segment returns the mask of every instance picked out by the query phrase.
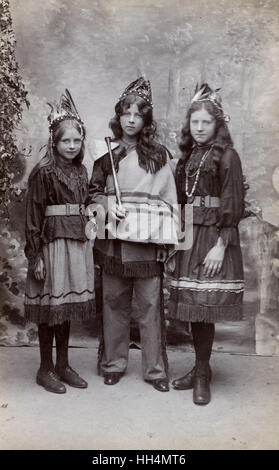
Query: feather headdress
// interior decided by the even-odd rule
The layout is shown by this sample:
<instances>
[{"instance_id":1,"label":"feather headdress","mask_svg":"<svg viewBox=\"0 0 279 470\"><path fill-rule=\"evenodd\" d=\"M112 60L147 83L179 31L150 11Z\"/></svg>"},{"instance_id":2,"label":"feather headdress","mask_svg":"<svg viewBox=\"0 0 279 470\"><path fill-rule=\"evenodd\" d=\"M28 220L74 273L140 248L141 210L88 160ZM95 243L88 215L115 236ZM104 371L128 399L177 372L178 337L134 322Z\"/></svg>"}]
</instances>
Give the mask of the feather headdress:
<instances>
[{"instance_id":1,"label":"feather headdress","mask_svg":"<svg viewBox=\"0 0 279 470\"><path fill-rule=\"evenodd\" d=\"M65 93L61 95L58 105L56 102L52 103L47 103L51 109L50 113L48 117L49 125L49 129L52 130L55 125L59 122L65 120L76 120L83 127L84 123L80 117L71 95L68 89L65 89Z\"/></svg>"},{"instance_id":2,"label":"feather headdress","mask_svg":"<svg viewBox=\"0 0 279 470\"><path fill-rule=\"evenodd\" d=\"M120 101L130 94L133 94L138 96L145 100L151 107L153 107L151 85L149 80L145 80L142 76L136 80L130 83L124 91L119 98L119 102Z\"/></svg>"},{"instance_id":3,"label":"feather headdress","mask_svg":"<svg viewBox=\"0 0 279 470\"><path fill-rule=\"evenodd\" d=\"M222 112L225 122L229 122L230 118L229 116L224 114L222 106L222 99L219 93L220 89L220 87L213 91L206 82L199 87L197 83L195 93L191 101L191 105L195 102L203 102L208 101L212 102L214 106Z\"/></svg>"}]
</instances>

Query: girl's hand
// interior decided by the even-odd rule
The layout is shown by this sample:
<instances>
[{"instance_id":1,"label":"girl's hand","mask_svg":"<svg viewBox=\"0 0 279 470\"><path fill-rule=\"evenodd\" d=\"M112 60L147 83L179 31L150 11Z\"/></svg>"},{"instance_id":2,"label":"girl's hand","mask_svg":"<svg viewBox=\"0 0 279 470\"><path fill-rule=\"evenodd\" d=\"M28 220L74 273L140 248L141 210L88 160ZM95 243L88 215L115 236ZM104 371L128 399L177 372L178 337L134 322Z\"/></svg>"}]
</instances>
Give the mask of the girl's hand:
<instances>
[{"instance_id":1,"label":"girl's hand","mask_svg":"<svg viewBox=\"0 0 279 470\"><path fill-rule=\"evenodd\" d=\"M36 263L34 270L34 274L35 278L39 281L43 281L45 279L45 275L46 275L44 262L42 258L39 258Z\"/></svg>"},{"instance_id":2,"label":"girl's hand","mask_svg":"<svg viewBox=\"0 0 279 470\"><path fill-rule=\"evenodd\" d=\"M156 258L157 262L165 262L167 258L167 249L160 247L158 247L157 250L157 256Z\"/></svg>"},{"instance_id":3,"label":"girl's hand","mask_svg":"<svg viewBox=\"0 0 279 470\"><path fill-rule=\"evenodd\" d=\"M221 271L225 253L225 247L221 239L219 238L217 243L208 253L205 258L203 262L204 266L204 275L208 277L213 277Z\"/></svg>"},{"instance_id":4,"label":"girl's hand","mask_svg":"<svg viewBox=\"0 0 279 470\"><path fill-rule=\"evenodd\" d=\"M126 214L126 210L122 207L122 208L117 204L113 204L110 209L110 213L114 220L115 219L116 221L120 221L125 218Z\"/></svg>"}]
</instances>

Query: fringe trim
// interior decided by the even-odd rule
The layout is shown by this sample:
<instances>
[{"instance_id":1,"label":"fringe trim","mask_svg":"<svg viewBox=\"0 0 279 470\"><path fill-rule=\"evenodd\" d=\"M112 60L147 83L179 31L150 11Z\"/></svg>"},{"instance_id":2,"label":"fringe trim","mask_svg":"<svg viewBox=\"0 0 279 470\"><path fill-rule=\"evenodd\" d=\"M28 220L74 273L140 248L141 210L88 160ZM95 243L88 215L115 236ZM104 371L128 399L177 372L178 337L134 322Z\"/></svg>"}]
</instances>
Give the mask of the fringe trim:
<instances>
[{"instance_id":1,"label":"fringe trim","mask_svg":"<svg viewBox=\"0 0 279 470\"><path fill-rule=\"evenodd\" d=\"M163 276L161 276L160 289L160 312L161 328L162 348L162 354L165 370L166 375L169 380L169 368L167 352L167 340L166 323L164 307L164 299L163 280Z\"/></svg>"},{"instance_id":2,"label":"fringe trim","mask_svg":"<svg viewBox=\"0 0 279 470\"><path fill-rule=\"evenodd\" d=\"M97 370L98 376L102 376L101 366L105 348L104 343L104 338L103 329L99 337L99 343L97 355Z\"/></svg>"},{"instance_id":3,"label":"fringe trim","mask_svg":"<svg viewBox=\"0 0 279 470\"><path fill-rule=\"evenodd\" d=\"M198 168L201 160L204 154L210 149L210 145L206 145L201 147L195 146L188 160L186 165L186 169L193 174ZM214 162L216 161L216 155L214 155L214 148L212 148L201 168L201 172L207 172L205 173L212 172L215 176L217 171L217 167ZM218 154L217 163L219 163L220 158L220 154Z\"/></svg>"},{"instance_id":4,"label":"fringe trim","mask_svg":"<svg viewBox=\"0 0 279 470\"><path fill-rule=\"evenodd\" d=\"M177 303L173 301L170 301L169 304L167 317L173 320L177 320L181 322L198 322L202 321L212 323L224 321L239 321L243 319L243 308L242 304L238 304L225 306L216 306L196 305Z\"/></svg>"},{"instance_id":5,"label":"fringe trim","mask_svg":"<svg viewBox=\"0 0 279 470\"><path fill-rule=\"evenodd\" d=\"M103 268L106 273L122 277L133 277L144 278L156 276L160 276L163 271L163 264L156 261L152 261L140 262L137 261L128 263L122 263L114 258L103 255L99 253L96 253L95 262Z\"/></svg>"},{"instance_id":6,"label":"fringe trim","mask_svg":"<svg viewBox=\"0 0 279 470\"><path fill-rule=\"evenodd\" d=\"M112 152L113 156L113 161L116 172L120 171L119 170L119 164L122 159L127 155L127 152L124 146L120 151L121 152L116 153L114 149ZM110 175L112 174L112 168L110 159L108 154L105 154L104 158L103 156L103 162L102 162L105 172ZM116 148L119 149L119 147Z\"/></svg>"},{"instance_id":7,"label":"fringe trim","mask_svg":"<svg viewBox=\"0 0 279 470\"><path fill-rule=\"evenodd\" d=\"M98 336L99 342L97 356L97 370L98 376L102 375L101 369L101 365L104 354L105 348L104 342L103 319L103 294L102 296L103 288L103 279L102 272L100 272L99 275L99 285L97 289L96 287L96 312L98 323Z\"/></svg>"},{"instance_id":8,"label":"fringe trim","mask_svg":"<svg viewBox=\"0 0 279 470\"><path fill-rule=\"evenodd\" d=\"M139 166L144 169L147 173L149 172L152 174L154 174L161 170L166 164L167 162L167 152L165 148L159 144L156 144L156 146L153 145L153 149L151 150L154 155L155 152L157 156L157 160L148 157L147 155L143 155L138 147L137 148Z\"/></svg>"},{"instance_id":9,"label":"fringe trim","mask_svg":"<svg viewBox=\"0 0 279 470\"><path fill-rule=\"evenodd\" d=\"M156 143L151 146L153 147L148 150L151 155L157 154L157 160L151 158L147 155L143 155L138 145L137 144L136 149L138 156L138 163L140 167L144 169L147 173L149 172L153 174L157 173L158 171L166 165L167 161L168 152L166 148L160 144ZM113 152L113 160L115 167L117 173L119 170L119 163L128 153L127 149L124 147L117 153L115 152L116 148ZM111 163L108 155L106 153L104 160L104 168L108 174L112 173Z\"/></svg>"},{"instance_id":10,"label":"fringe trim","mask_svg":"<svg viewBox=\"0 0 279 470\"><path fill-rule=\"evenodd\" d=\"M65 174L60 167L54 165L53 170L53 171L60 182L67 186L67 187L70 191L75 192L77 188L83 189L86 190L88 183L87 175L82 168L82 174L81 172L74 175L73 176L73 172L70 177Z\"/></svg>"},{"instance_id":11,"label":"fringe trim","mask_svg":"<svg viewBox=\"0 0 279 470\"><path fill-rule=\"evenodd\" d=\"M25 305L25 320L29 322L38 323L36 324L45 323L52 325L61 324L66 321L77 320L84 321L92 319L96 313L96 305L95 300L89 300L91 301L76 303L72 303L55 306L45 305L46 306L29 305Z\"/></svg>"}]
</instances>

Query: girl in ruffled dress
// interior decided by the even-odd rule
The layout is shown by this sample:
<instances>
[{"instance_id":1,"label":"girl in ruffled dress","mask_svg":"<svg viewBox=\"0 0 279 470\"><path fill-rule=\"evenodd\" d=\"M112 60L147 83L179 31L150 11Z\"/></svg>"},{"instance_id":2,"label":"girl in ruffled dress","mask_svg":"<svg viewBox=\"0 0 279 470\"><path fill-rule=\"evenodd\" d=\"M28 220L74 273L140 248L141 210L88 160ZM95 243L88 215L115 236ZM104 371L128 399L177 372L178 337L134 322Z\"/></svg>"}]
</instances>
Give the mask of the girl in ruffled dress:
<instances>
[{"instance_id":1,"label":"girl in ruffled dress","mask_svg":"<svg viewBox=\"0 0 279 470\"><path fill-rule=\"evenodd\" d=\"M178 251L176 255L176 267L172 274L169 310L170 318L182 322L191 322L191 326L196 357L195 367L184 376L173 381L174 389L184 390L193 388L193 402L200 405L210 403L210 390L211 370L209 364L215 332L215 322L224 321L239 321L242 317L242 300L244 287L242 257L238 229L238 224L244 212L244 190L241 163L238 155L234 148L222 107L220 95L204 84L196 93L187 112L186 123L182 131L182 138L180 146L182 157L178 162L175 174L178 194L178 201L184 209L185 204L191 204L193 208L193 242L190 249Z\"/></svg>"},{"instance_id":2,"label":"girl in ruffled dress","mask_svg":"<svg viewBox=\"0 0 279 470\"><path fill-rule=\"evenodd\" d=\"M88 220L85 214L85 204L88 194L88 183L87 170L83 165L85 129L69 93L67 89L57 105L53 106L49 118L50 135L46 154L29 175L26 210L26 244L25 253L28 260L28 270L25 299L25 318L38 324L38 331L41 363L37 375L37 383L50 392L59 393L66 393L64 382L73 387L86 388L88 384L70 366L68 360L68 347L71 319L89 319L94 312L95 295L94 290L94 276L92 244L85 235L85 227ZM54 368L52 352L54 336L56 344L56 364Z\"/></svg>"}]
</instances>

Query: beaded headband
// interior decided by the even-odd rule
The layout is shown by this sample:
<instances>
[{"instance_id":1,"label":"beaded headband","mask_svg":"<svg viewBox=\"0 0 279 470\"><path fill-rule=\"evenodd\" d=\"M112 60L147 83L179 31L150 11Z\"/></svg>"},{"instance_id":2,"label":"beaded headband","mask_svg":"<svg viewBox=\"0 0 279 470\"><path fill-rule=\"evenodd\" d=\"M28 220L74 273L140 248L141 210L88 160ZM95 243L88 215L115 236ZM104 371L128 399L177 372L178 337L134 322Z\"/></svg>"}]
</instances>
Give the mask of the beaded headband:
<instances>
[{"instance_id":1,"label":"beaded headband","mask_svg":"<svg viewBox=\"0 0 279 470\"><path fill-rule=\"evenodd\" d=\"M212 102L215 107L222 112L224 121L229 123L230 119L229 115L225 114L224 114L222 106L222 99L219 93L217 92L221 89L219 88L214 91L205 83L205 84L201 85L200 89L198 89L198 84L196 87L195 94L191 101L191 105L195 102L203 102L208 101Z\"/></svg>"},{"instance_id":2,"label":"beaded headband","mask_svg":"<svg viewBox=\"0 0 279 470\"><path fill-rule=\"evenodd\" d=\"M80 117L71 95L68 89L65 89L65 93L61 95L58 105L56 102L52 103L46 103L51 107L51 111L48 117L50 134L51 133L52 135L52 131L56 124L62 121L67 120L76 120L80 125L80 132L83 137L83 133L84 134L82 126L85 124Z\"/></svg>"},{"instance_id":3,"label":"beaded headband","mask_svg":"<svg viewBox=\"0 0 279 470\"><path fill-rule=\"evenodd\" d=\"M151 85L149 80L146 80L142 77L141 77L129 84L122 94L119 98L119 101L123 100L126 96L131 94L136 95L143 99L152 107L153 107Z\"/></svg>"}]
</instances>

